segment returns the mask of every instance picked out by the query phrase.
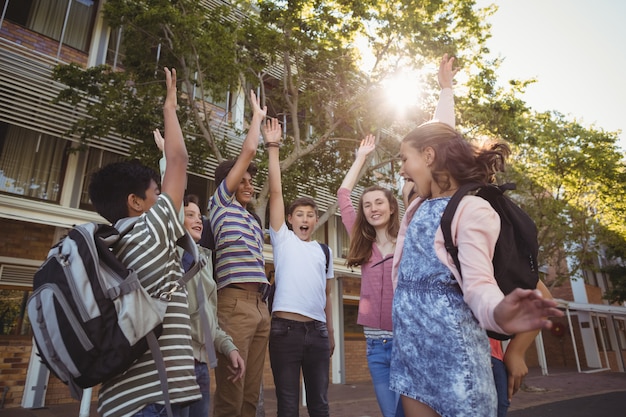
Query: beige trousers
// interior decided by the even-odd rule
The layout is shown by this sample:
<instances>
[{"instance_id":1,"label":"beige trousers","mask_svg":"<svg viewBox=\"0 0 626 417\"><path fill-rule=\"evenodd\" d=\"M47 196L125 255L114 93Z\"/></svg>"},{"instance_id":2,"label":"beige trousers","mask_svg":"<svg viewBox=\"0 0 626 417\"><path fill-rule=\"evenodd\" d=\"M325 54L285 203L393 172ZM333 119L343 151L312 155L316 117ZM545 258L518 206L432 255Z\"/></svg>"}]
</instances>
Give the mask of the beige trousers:
<instances>
[{"instance_id":1,"label":"beige trousers","mask_svg":"<svg viewBox=\"0 0 626 417\"><path fill-rule=\"evenodd\" d=\"M216 389L214 401L214 417L255 417L264 368L264 364L270 329L270 317L267 305L262 299L260 293L227 287L222 289L218 292L218 319L221 329L232 337L233 341L245 363L246 371L243 378L233 383L228 378L231 374L228 368L230 361L228 357L218 353L218 365L215 370L216 384Z\"/></svg>"}]
</instances>

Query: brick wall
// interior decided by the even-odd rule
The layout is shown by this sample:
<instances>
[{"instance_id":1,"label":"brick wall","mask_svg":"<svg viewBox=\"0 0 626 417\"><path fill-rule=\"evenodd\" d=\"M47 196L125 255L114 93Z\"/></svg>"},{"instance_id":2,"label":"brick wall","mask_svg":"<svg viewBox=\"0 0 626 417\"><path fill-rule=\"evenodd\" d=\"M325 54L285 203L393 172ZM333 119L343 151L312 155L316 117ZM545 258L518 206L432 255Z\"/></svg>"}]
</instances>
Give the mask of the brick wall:
<instances>
[{"instance_id":1,"label":"brick wall","mask_svg":"<svg viewBox=\"0 0 626 417\"><path fill-rule=\"evenodd\" d=\"M9 21L4 20L0 32L0 37L4 38L12 42L23 46L27 49L36 51L50 57L56 57L58 52L59 43L58 41L39 34ZM64 62L69 62L76 63L84 67L87 65L88 54L63 44L59 59Z\"/></svg>"},{"instance_id":2,"label":"brick wall","mask_svg":"<svg viewBox=\"0 0 626 417\"><path fill-rule=\"evenodd\" d=\"M54 244L53 239L54 239L55 227L41 224L23 222L15 220L5 219L0 219L0 230L3 230L0 234L0 256L30 259L44 261L50 248Z\"/></svg>"},{"instance_id":3,"label":"brick wall","mask_svg":"<svg viewBox=\"0 0 626 417\"><path fill-rule=\"evenodd\" d=\"M366 382L371 381L371 378L367 364L366 353L366 343L364 337L357 339L345 341L345 361L346 383Z\"/></svg>"},{"instance_id":4,"label":"brick wall","mask_svg":"<svg viewBox=\"0 0 626 417\"><path fill-rule=\"evenodd\" d=\"M7 408L20 405L24 388L27 370L31 352L30 341L30 337L12 337L2 336L0 339L0 391L3 393L8 386L8 390L3 404Z\"/></svg>"},{"instance_id":5,"label":"brick wall","mask_svg":"<svg viewBox=\"0 0 626 417\"><path fill-rule=\"evenodd\" d=\"M20 407L21 405L29 362L32 348L31 337L17 336L0 336L0 392L4 392L6 386L8 389L4 403L4 408L9 408ZM55 405L76 402L70 395L68 387L57 378L51 374L48 383L45 402L46 405ZM97 400L97 388L94 388L92 397L94 401Z\"/></svg>"},{"instance_id":6,"label":"brick wall","mask_svg":"<svg viewBox=\"0 0 626 417\"><path fill-rule=\"evenodd\" d=\"M576 358L570 332L569 332L567 320L564 316L563 318L552 318L554 324L560 324L565 330L562 336L557 336L550 330L543 330L542 334L548 369L551 367L562 367L576 369ZM533 343L527 351L526 356L526 362L529 367L535 367L539 366L537 351ZM575 338L581 364L581 367L586 367L586 362L582 348L582 340L579 332L575 331ZM578 317L573 315L572 317L572 325L574 329L578 329Z\"/></svg>"}]
</instances>

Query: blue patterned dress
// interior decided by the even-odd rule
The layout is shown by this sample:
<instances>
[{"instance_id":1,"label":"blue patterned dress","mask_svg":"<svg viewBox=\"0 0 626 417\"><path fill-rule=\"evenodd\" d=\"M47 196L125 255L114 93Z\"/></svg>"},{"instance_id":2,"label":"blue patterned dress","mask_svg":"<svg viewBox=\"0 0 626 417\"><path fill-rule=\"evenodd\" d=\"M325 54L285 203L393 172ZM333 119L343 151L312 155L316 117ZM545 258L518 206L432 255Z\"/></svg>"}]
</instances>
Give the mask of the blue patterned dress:
<instances>
[{"instance_id":1,"label":"blue patterned dress","mask_svg":"<svg viewBox=\"0 0 626 417\"><path fill-rule=\"evenodd\" d=\"M496 416L497 407L495 386L491 368L489 343L485 331L481 329L469 307L463 300L462 293L450 270L437 258L434 247L434 238L449 197L424 200L416 212L407 229L398 276L398 283L393 302L393 324L395 337L392 354L390 389L428 405L443 417L479 416L484 417Z\"/></svg>"}]
</instances>

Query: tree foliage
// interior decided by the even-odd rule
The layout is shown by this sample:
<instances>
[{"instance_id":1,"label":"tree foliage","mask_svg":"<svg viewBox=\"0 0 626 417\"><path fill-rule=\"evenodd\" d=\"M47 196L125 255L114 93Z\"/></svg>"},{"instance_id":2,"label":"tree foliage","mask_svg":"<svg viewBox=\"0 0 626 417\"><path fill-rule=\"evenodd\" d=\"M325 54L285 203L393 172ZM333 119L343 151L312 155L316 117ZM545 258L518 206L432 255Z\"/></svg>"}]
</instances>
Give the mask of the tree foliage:
<instances>
[{"instance_id":1,"label":"tree foliage","mask_svg":"<svg viewBox=\"0 0 626 417\"><path fill-rule=\"evenodd\" d=\"M539 113L532 110L519 97L533 80L522 81L512 80L507 89L497 87L495 76L491 68L484 67L468 83L469 94L459 100L461 124L471 135L505 139L513 148L512 167L503 180L517 182L516 199L535 221L539 229L540 264L550 267L556 285L572 275L580 275L581 270L598 271L598 254L604 252L604 248L626 243L626 227L623 221L626 210L624 195L626 181L623 155L617 145L618 134L593 127L585 127L555 111Z\"/></svg>"},{"instance_id":2,"label":"tree foliage","mask_svg":"<svg viewBox=\"0 0 626 417\"><path fill-rule=\"evenodd\" d=\"M103 9L110 27L123 29L123 72L104 66L83 70L75 66L57 67L56 78L68 86L58 99L86 106L89 117L76 123L75 130L82 138L107 135L109 131L134 140L133 155L152 162L158 158L149 132L160 123L160 105L163 94L161 66L176 67L182 87L180 116L184 131L188 137L188 147L193 158L191 170L201 171L207 156L220 160L236 156L217 133L216 124L229 122L227 116L220 120L207 102L228 93L258 89L271 114L285 123L287 135L281 152L286 201L303 192L315 197L318 189L328 189L332 195L350 164L359 138L370 132L378 132L381 138L388 136L395 116L380 107L381 82L401 66L419 68L438 59L444 51L464 52L475 56L486 36L486 29L472 0L383 2L378 0L313 2L299 0L247 2L239 1L208 9L203 3L191 0L108 0ZM376 65L365 73L359 65L360 52L355 43L357 36L365 36L376 57ZM260 189L257 207L262 219L267 199L267 183L258 177ZM424 93L423 100L433 102L434 85ZM386 157L395 153L392 149L380 152ZM423 119L426 113L411 109ZM263 168L265 162L261 154L258 161Z\"/></svg>"}]
</instances>

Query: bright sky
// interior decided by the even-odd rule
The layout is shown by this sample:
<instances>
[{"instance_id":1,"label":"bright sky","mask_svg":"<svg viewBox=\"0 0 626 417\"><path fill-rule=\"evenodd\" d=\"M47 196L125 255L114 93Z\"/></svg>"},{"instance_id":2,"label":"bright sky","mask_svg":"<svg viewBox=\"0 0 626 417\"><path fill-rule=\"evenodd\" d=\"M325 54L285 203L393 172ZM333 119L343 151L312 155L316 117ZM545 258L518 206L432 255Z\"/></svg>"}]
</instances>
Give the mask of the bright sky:
<instances>
[{"instance_id":1,"label":"bright sky","mask_svg":"<svg viewBox=\"0 0 626 417\"><path fill-rule=\"evenodd\" d=\"M499 73L502 80L535 78L539 81L528 88L524 100L537 111L556 110L586 126L594 125L607 131L621 130L619 146L626 151L626 0L476 0L479 6L496 3L499 9L489 20L492 25L492 38L487 42L491 52L505 58Z\"/></svg>"}]
</instances>

